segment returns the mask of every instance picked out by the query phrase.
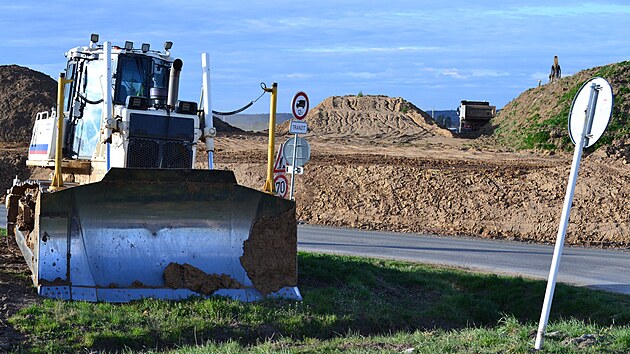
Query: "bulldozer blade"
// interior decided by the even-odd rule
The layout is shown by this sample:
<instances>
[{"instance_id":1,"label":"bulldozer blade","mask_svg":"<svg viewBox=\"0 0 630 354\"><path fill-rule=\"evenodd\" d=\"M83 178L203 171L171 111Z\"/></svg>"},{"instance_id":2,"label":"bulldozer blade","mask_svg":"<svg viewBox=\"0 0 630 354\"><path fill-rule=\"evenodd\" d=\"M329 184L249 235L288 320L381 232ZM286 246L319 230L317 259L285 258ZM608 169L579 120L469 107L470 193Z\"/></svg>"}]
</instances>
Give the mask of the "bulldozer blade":
<instances>
[{"instance_id":1,"label":"bulldozer blade","mask_svg":"<svg viewBox=\"0 0 630 354\"><path fill-rule=\"evenodd\" d=\"M35 227L29 236L17 229L15 236L33 273L33 279L40 295L53 298L91 301L124 302L142 298L181 299L196 295L222 295L245 301L253 301L269 296L302 299L297 286L297 231L294 202L238 185L232 172L215 170L111 169L101 181L38 195L35 210Z\"/></svg>"}]
</instances>

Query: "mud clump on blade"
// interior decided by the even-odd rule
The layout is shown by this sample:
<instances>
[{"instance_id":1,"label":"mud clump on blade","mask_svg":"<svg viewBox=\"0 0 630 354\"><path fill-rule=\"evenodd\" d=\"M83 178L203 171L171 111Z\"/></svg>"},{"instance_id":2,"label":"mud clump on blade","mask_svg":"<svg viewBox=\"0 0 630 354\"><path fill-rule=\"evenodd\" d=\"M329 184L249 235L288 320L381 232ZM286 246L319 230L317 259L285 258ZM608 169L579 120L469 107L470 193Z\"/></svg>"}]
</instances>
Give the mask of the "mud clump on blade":
<instances>
[{"instance_id":1,"label":"mud clump on blade","mask_svg":"<svg viewBox=\"0 0 630 354\"><path fill-rule=\"evenodd\" d=\"M197 268L189 264L170 263L164 270L165 281L167 286L176 289L185 288L208 295L213 293L220 289L241 289L245 287L242 284L228 275L224 274L208 274Z\"/></svg>"},{"instance_id":2,"label":"mud clump on blade","mask_svg":"<svg viewBox=\"0 0 630 354\"><path fill-rule=\"evenodd\" d=\"M255 288L263 294L268 294L289 286L297 286L297 224L295 216L295 205L292 208L278 216L262 217L254 221L249 239L244 242L244 253L240 260Z\"/></svg>"}]
</instances>

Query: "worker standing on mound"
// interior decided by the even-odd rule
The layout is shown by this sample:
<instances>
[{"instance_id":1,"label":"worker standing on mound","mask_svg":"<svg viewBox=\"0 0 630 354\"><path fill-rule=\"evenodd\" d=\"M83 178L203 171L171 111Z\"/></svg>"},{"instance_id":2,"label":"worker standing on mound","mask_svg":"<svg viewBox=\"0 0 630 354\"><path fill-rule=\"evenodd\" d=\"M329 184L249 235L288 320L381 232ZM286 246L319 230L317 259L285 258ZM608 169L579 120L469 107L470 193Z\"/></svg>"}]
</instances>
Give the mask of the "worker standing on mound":
<instances>
[{"instance_id":1,"label":"worker standing on mound","mask_svg":"<svg viewBox=\"0 0 630 354\"><path fill-rule=\"evenodd\" d=\"M549 81L552 82L556 80L561 78L561 70L560 66L558 62L558 56L554 56L554 63L551 67L551 72L549 76Z\"/></svg>"}]
</instances>

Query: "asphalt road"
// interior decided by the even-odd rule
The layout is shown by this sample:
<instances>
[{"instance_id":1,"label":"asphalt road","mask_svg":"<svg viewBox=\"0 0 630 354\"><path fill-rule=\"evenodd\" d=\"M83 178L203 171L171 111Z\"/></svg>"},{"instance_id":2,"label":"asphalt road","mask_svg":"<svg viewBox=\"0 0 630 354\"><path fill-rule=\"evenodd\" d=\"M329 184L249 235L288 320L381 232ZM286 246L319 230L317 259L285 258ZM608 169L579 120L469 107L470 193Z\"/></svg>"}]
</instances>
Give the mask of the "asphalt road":
<instances>
[{"instance_id":1,"label":"asphalt road","mask_svg":"<svg viewBox=\"0 0 630 354\"><path fill-rule=\"evenodd\" d=\"M306 251L374 257L460 267L490 273L521 276L538 279L547 279L554 247L548 246L465 238L454 238L423 235L368 231L300 225L298 229L298 249ZM565 247L558 276L558 281L577 285L630 294L630 252L610 250L600 250ZM6 228L6 208L0 204L0 227Z\"/></svg>"},{"instance_id":2,"label":"asphalt road","mask_svg":"<svg viewBox=\"0 0 630 354\"><path fill-rule=\"evenodd\" d=\"M301 225L298 229L298 250L393 259L459 267L490 273L521 276L538 279L547 279L553 253L553 246L549 246L466 238L454 238L423 235L366 231L351 229L329 228ZM577 248L565 246L561 260L558 281L571 284L622 293L630 294L630 252Z\"/></svg>"}]
</instances>

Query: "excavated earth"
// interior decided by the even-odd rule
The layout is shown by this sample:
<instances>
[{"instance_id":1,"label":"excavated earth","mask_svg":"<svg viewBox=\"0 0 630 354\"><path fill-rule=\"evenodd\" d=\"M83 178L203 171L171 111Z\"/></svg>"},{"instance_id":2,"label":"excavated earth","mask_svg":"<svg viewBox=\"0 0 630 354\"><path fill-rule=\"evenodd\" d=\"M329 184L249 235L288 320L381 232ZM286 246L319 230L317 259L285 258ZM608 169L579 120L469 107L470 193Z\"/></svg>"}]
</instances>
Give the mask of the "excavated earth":
<instances>
[{"instance_id":1,"label":"excavated earth","mask_svg":"<svg viewBox=\"0 0 630 354\"><path fill-rule=\"evenodd\" d=\"M572 158L571 153L507 152L483 139L471 140L454 137L427 119L417 119L426 115L410 105L404 114L400 107L406 106L402 99L374 96L366 97L346 96L328 98L310 112L306 119L311 130L306 136L311 146L312 158L305 168L305 174L296 178L297 217L300 221L311 224L406 232L422 232L547 243L555 241ZM583 157L566 242L573 245L627 248L630 244L630 207L627 201L630 194L630 157L621 149L603 149ZM234 135L218 140L217 166L234 170L239 183L258 189L264 184L265 138L260 136ZM284 124L278 130L286 133ZM367 119L361 114L367 109ZM288 136L278 138L283 142Z\"/></svg>"},{"instance_id":2,"label":"excavated earth","mask_svg":"<svg viewBox=\"0 0 630 354\"><path fill-rule=\"evenodd\" d=\"M571 163L571 154L567 152L512 151L496 144L493 139L462 139L441 128L425 113L403 99L380 96L329 97L311 110L306 118L310 131L305 136L311 145L312 155L303 175L296 178L297 219L308 224L420 233L427 232L448 235L460 235L551 244L555 240ZM567 244L595 247L629 248L630 244L630 155L626 139L585 155L580 171L567 236ZM233 170L240 184L260 190L265 182L267 135L234 131L220 134L216 140L216 168ZM0 238L0 350L20 341L20 337L5 320L16 310L36 300L26 275L26 268L11 240ZM5 140L0 148L0 174L3 191L17 174L22 177L29 172L23 167L28 142L12 143ZM288 137L286 123L278 127L277 146ZM174 282L185 282L184 273L180 267L175 272ZM197 159L203 169L205 157L201 149ZM210 279L212 284L230 279ZM30 132L30 125L20 128Z\"/></svg>"}]
</instances>

